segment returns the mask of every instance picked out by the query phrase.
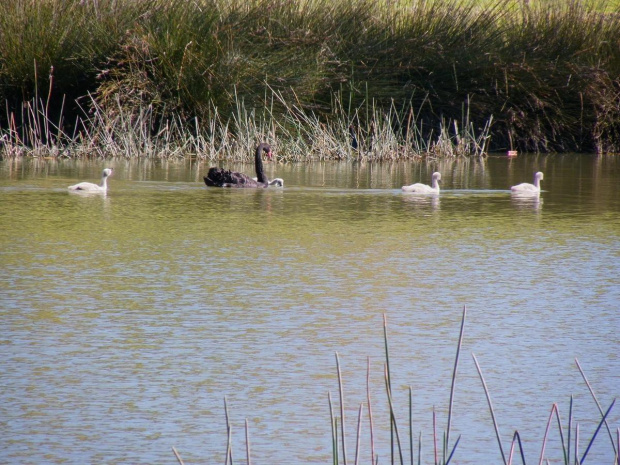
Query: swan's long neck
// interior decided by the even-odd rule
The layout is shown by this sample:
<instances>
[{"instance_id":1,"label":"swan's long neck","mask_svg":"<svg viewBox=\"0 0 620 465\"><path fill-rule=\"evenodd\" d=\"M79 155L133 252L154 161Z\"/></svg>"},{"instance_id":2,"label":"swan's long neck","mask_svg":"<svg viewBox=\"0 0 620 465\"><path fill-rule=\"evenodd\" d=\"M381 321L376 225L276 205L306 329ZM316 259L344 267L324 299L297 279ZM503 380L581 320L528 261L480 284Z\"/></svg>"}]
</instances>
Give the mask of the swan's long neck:
<instances>
[{"instance_id":1,"label":"swan's long neck","mask_svg":"<svg viewBox=\"0 0 620 465\"><path fill-rule=\"evenodd\" d=\"M439 181L438 177L434 176L433 175L432 181L432 185L431 187L436 190L439 191Z\"/></svg>"},{"instance_id":2,"label":"swan's long neck","mask_svg":"<svg viewBox=\"0 0 620 465\"><path fill-rule=\"evenodd\" d=\"M102 178L101 184L101 188L104 190L107 190L107 176L104 175Z\"/></svg>"},{"instance_id":3,"label":"swan's long neck","mask_svg":"<svg viewBox=\"0 0 620 465\"><path fill-rule=\"evenodd\" d=\"M540 183L543 178L543 176L541 172L539 172L535 174L534 182L534 186L535 186L537 190L540 190Z\"/></svg>"},{"instance_id":4,"label":"swan's long neck","mask_svg":"<svg viewBox=\"0 0 620 465\"><path fill-rule=\"evenodd\" d=\"M255 157L255 168L257 179L257 181L261 183L268 184L268 179L264 173L263 169L262 154L263 150L268 151L269 149L268 145L263 143L258 146L256 150Z\"/></svg>"}]
</instances>

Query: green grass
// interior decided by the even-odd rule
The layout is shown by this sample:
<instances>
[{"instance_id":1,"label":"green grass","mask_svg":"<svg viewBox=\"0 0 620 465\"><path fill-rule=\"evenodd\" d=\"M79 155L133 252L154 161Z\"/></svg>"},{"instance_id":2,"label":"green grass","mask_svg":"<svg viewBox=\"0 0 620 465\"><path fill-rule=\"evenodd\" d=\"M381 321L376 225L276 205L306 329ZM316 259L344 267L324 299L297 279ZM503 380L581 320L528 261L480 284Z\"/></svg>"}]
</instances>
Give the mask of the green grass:
<instances>
[{"instance_id":1,"label":"green grass","mask_svg":"<svg viewBox=\"0 0 620 465\"><path fill-rule=\"evenodd\" d=\"M142 124L140 141L124 142L135 150L122 156L216 156L229 149L227 141L250 146L240 108L267 132L254 137L269 137L289 159L326 158L361 156L346 149L349 125L354 126L369 158L479 154L477 144L458 145L461 130L490 150L620 152L620 1L572 0L387 0L378 3L368 0L308 0L294 3L284 0L97 0L22 0L0 3L0 96L7 109L0 114L1 157L37 153L118 155L120 147L77 147L81 139L93 145L92 133ZM215 148L200 148L210 138ZM318 134L312 124L327 128Z\"/></svg>"}]
</instances>

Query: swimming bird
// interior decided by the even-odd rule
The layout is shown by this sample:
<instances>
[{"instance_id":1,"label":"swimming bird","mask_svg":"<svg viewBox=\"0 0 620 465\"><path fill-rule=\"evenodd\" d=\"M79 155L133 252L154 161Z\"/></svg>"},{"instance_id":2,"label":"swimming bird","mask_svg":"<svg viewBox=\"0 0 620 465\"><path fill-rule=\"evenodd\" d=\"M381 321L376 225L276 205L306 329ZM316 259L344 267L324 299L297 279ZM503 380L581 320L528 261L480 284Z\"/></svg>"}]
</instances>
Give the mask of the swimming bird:
<instances>
[{"instance_id":1,"label":"swimming bird","mask_svg":"<svg viewBox=\"0 0 620 465\"><path fill-rule=\"evenodd\" d=\"M262 155L264 151L269 159L273 158L270 146L265 143L260 143L256 149L255 154L255 164L256 178L250 177L242 173L215 167L209 169L207 176L204 176L204 181L207 186L218 187L258 188L265 188L279 182L283 185L283 181L280 177L270 183L263 169Z\"/></svg>"},{"instance_id":2,"label":"swimming bird","mask_svg":"<svg viewBox=\"0 0 620 465\"><path fill-rule=\"evenodd\" d=\"M99 193L105 193L107 190L107 178L113 174L113 168L105 168L102 173L101 185L96 184L88 182L83 182L73 185L67 187L71 191L77 191Z\"/></svg>"},{"instance_id":3,"label":"swimming bird","mask_svg":"<svg viewBox=\"0 0 620 465\"><path fill-rule=\"evenodd\" d=\"M421 183L417 183L410 185L401 187L404 192L419 193L436 193L438 194L440 190L439 186L439 182L441 179L441 174L438 172L434 172L432 175L432 187Z\"/></svg>"},{"instance_id":4,"label":"swimming bird","mask_svg":"<svg viewBox=\"0 0 620 465\"><path fill-rule=\"evenodd\" d=\"M540 188L540 183L543 179L543 172L537 172L534 176L534 184L526 183L522 183L511 187L511 191L515 193L539 193L541 189Z\"/></svg>"}]
</instances>

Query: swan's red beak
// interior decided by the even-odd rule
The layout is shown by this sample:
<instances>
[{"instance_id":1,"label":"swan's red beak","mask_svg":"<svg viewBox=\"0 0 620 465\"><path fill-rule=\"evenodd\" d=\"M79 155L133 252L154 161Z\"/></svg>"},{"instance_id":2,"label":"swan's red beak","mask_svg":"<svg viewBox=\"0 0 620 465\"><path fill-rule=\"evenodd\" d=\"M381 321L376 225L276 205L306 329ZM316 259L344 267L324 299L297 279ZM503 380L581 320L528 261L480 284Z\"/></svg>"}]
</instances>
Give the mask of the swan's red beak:
<instances>
[{"instance_id":1,"label":"swan's red beak","mask_svg":"<svg viewBox=\"0 0 620 465\"><path fill-rule=\"evenodd\" d=\"M266 157L270 160L272 159L273 155L271 150L269 150L266 155L268 156Z\"/></svg>"}]
</instances>

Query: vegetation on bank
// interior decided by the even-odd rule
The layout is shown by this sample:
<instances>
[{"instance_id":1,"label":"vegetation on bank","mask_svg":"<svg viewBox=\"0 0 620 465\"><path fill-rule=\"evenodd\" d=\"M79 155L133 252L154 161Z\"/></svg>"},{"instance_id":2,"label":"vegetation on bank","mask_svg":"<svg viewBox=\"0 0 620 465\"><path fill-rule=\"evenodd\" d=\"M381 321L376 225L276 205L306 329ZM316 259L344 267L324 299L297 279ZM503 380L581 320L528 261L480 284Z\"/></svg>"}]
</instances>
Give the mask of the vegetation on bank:
<instances>
[{"instance_id":1,"label":"vegetation on bank","mask_svg":"<svg viewBox=\"0 0 620 465\"><path fill-rule=\"evenodd\" d=\"M619 152L620 144L620 2L616 0L398 0L379 2L366 0L249 0L23 0L0 3L0 98L6 105L0 116L0 155L199 157L250 157L251 147L260 139L270 140L287 159L367 157L377 159L429 156L480 155L490 150Z\"/></svg>"},{"instance_id":2,"label":"vegetation on bank","mask_svg":"<svg viewBox=\"0 0 620 465\"><path fill-rule=\"evenodd\" d=\"M360 458L361 443L364 439L369 441L367 449L371 452L371 463L416 464L429 463L421 458L432 454L434 465L448 465L454 459L459 461L458 448L462 435L451 437L455 391L467 313L464 306L452 375L445 426L445 430L437 432L438 421L433 407L432 445L426 446L424 454L422 448L422 432L414 432L414 422L412 417L413 395L412 387L408 388L408 407L404 408L394 403L386 316L383 327L385 351L384 374L385 390L389 411L390 457L379 457L376 452L375 429L376 414L373 415L373 400L370 393L370 360L367 367L366 384L367 397L360 403L357 419L353 419L356 428L354 434L346 433L346 426L353 422L345 418L345 394L339 356L336 352L336 364L338 384L338 393L334 397L328 392L328 402L331 424L332 464L362 463L365 459ZM595 441L607 441L613 465L619 465L620 429L609 425L608 418L615 404L615 397L609 406L601 405L579 362L576 358L576 365L600 413L600 418L583 421L589 426L580 428L579 420L574 413L573 396L571 396L567 416L563 421L557 402L551 406L544 434L541 439L539 464L548 463L559 458L550 456L561 450L561 462L565 465L585 465L593 461L588 456ZM503 440L489 390L476 356L471 353L489 407L490 419L497 442L499 455L504 465L520 464L526 465L525 450L532 451L532 438L522 438L518 430L511 432L509 445ZM227 439L225 464L233 464L232 424L230 420L226 398L224 398ZM245 457L247 465L252 463L251 457L249 425L246 418L245 425ZM172 450L180 465L184 465L183 458L173 446ZM554 452L550 453L552 436L560 445L553 445Z\"/></svg>"}]
</instances>

